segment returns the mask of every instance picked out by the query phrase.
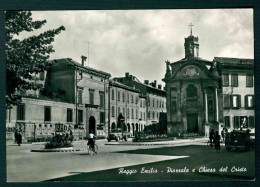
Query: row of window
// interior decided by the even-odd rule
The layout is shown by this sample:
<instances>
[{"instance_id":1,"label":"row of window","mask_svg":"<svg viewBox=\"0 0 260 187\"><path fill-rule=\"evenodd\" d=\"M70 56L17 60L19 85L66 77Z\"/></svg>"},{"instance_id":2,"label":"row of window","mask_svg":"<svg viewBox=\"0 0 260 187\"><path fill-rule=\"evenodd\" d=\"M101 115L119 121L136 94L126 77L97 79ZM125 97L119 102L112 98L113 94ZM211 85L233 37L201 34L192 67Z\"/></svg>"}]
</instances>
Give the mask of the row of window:
<instances>
[{"instance_id":1,"label":"row of window","mask_svg":"<svg viewBox=\"0 0 260 187\"><path fill-rule=\"evenodd\" d=\"M165 103L164 105L164 101L153 99L151 99L151 106L153 107L162 108L163 110ZM95 96L95 90L90 89L89 92L89 104L95 105L95 100L94 94ZM78 102L79 104L83 104L83 89L78 89ZM132 97L131 98L131 103L134 103L134 100L135 100L136 105L138 102L139 98L137 95L134 99L134 95L130 94L131 95L127 94L127 101L129 104L129 97ZM99 96L100 106L102 108L104 108L104 94L103 92L99 92ZM140 103L140 107L141 107L145 108L146 104L145 100L141 100ZM115 97L114 90L112 90L112 100L115 100ZM125 93L122 93L122 100L124 103L125 101ZM118 91L118 101L120 101L121 99L120 97L121 95L120 91ZM148 106L150 106L150 102L148 102Z\"/></svg>"},{"instance_id":2,"label":"row of window","mask_svg":"<svg viewBox=\"0 0 260 187\"><path fill-rule=\"evenodd\" d=\"M149 102L148 101L148 106L150 106L158 108L162 108L163 110L164 106L164 101L163 101L156 99L151 99L151 103Z\"/></svg>"},{"instance_id":3,"label":"row of window","mask_svg":"<svg viewBox=\"0 0 260 187\"><path fill-rule=\"evenodd\" d=\"M23 104L17 106L17 120L25 120L25 105ZM51 108L50 106L45 106L44 109L44 120L45 122L49 122L52 121ZM73 109L69 108L67 110L67 122L73 122ZM83 110L78 110L77 114L78 116L78 123L83 123ZM100 123L103 124L105 123L105 116L104 112L100 112Z\"/></svg>"},{"instance_id":4,"label":"row of window","mask_svg":"<svg viewBox=\"0 0 260 187\"><path fill-rule=\"evenodd\" d=\"M145 112L140 112L140 116L139 115L138 112L137 108L135 111L135 115L134 113L134 109L131 109L131 118L134 119L134 118L139 119L139 118L140 117L141 120L145 120ZM128 107L126 111L124 107L123 106L122 111L120 107L118 107L118 114L122 113L122 115L128 117L126 118L130 118L130 110ZM111 116L114 117L116 116L115 106L112 106L111 109Z\"/></svg>"},{"instance_id":5,"label":"row of window","mask_svg":"<svg viewBox=\"0 0 260 187\"><path fill-rule=\"evenodd\" d=\"M127 93L129 94L126 94L126 98L125 98L125 94L124 92L120 93L122 92L120 91L117 92L118 96L117 94L118 98L117 96L118 101L121 101L121 95L122 95L122 103L123 102L125 102L125 99L129 103L131 98L131 103L135 103L134 102L137 104L139 100L139 97L137 96L134 97L134 95ZM154 107L160 108L164 108L164 101L153 99L151 99L151 106ZM141 107L145 108L146 104L144 99L143 101L140 101L140 107ZM112 88L112 100L115 100L115 92ZM148 106L150 106L150 102L147 102Z\"/></svg>"},{"instance_id":6,"label":"row of window","mask_svg":"<svg viewBox=\"0 0 260 187\"><path fill-rule=\"evenodd\" d=\"M148 111L147 118L150 119L159 119L159 112L157 112L151 111L153 112Z\"/></svg>"},{"instance_id":7,"label":"row of window","mask_svg":"<svg viewBox=\"0 0 260 187\"><path fill-rule=\"evenodd\" d=\"M135 111L132 107L131 111L128 107L126 111L124 107L123 106L122 111L120 107L118 107L118 114L121 113L123 114L121 115L128 117L126 118L138 119L140 118L142 120L146 120L145 112L140 112L140 114L139 116L138 111L136 108ZM147 118L150 119L159 119L159 112L151 111L153 112L148 111ZM111 115L112 117L116 117L116 115L115 106L112 106L111 109Z\"/></svg>"},{"instance_id":8,"label":"row of window","mask_svg":"<svg viewBox=\"0 0 260 187\"><path fill-rule=\"evenodd\" d=\"M89 92L89 104L93 105L95 104L95 100L93 99L95 99L94 94L95 94L95 90L90 89ZM103 92L99 92L99 102L100 100L99 106L102 108L104 108L104 94ZM82 89L78 89L78 102L79 104L83 104L82 97L83 91Z\"/></svg>"},{"instance_id":9,"label":"row of window","mask_svg":"<svg viewBox=\"0 0 260 187\"><path fill-rule=\"evenodd\" d=\"M139 100L138 96L134 97L134 95L127 93L126 95L123 91L122 93L122 95L120 91L117 92L117 97L118 101L121 101L121 94L122 96L122 102L125 102L126 99L129 104L130 100L131 97L131 103L134 103L134 100L136 104L137 104ZM112 100L115 100L115 92L112 88Z\"/></svg>"},{"instance_id":10,"label":"row of window","mask_svg":"<svg viewBox=\"0 0 260 187\"><path fill-rule=\"evenodd\" d=\"M224 108L226 109L230 108L237 109L241 108L241 96L239 95L232 95L224 94L224 98L223 96L224 102ZM245 106L243 106L247 109L253 109L254 107L254 95L246 95L245 98Z\"/></svg>"},{"instance_id":11,"label":"row of window","mask_svg":"<svg viewBox=\"0 0 260 187\"><path fill-rule=\"evenodd\" d=\"M234 87L238 87L239 85L238 78L238 74L232 74L231 77L231 86ZM253 87L253 75L249 74L247 75L246 76L246 87ZM228 86L230 85L229 74L223 74L222 79L222 85L224 86Z\"/></svg>"},{"instance_id":12,"label":"row of window","mask_svg":"<svg viewBox=\"0 0 260 187\"><path fill-rule=\"evenodd\" d=\"M254 128L255 126L255 120L254 116L234 116L233 119L233 128ZM230 116L224 116L224 123L225 127L229 128L230 126L231 128L231 122L230 124L231 118Z\"/></svg>"}]
</instances>

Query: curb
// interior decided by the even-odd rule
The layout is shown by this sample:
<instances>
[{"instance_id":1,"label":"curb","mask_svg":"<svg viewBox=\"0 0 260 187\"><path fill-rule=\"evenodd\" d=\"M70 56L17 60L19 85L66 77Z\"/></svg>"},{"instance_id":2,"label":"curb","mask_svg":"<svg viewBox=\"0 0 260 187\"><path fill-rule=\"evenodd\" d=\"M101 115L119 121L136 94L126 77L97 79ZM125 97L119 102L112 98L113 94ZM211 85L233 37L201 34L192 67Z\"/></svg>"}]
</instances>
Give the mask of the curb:
<instances>
[{"instance_id":1,"label":"curb","mask_svg":"<svg viewBox=\"0 0 260 187\"><path fill-rule=\"evenodd\" d=\"M86 150L83 148L79 149L41 149L31 150L31 152L74 152Z\"/></svg>"}]
</instances>

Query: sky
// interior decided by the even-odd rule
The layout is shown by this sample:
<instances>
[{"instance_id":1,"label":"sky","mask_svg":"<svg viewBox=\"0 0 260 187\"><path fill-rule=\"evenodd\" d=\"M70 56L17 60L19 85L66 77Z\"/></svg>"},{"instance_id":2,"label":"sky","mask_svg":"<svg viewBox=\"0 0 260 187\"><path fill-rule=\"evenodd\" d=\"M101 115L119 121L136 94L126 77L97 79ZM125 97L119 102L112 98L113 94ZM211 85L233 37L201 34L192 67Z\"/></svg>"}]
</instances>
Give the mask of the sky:
<instances>
[{"instance_id":1,"label":"sky","mask_svg":"<svg viewBox=\"0 0 260 187\"><path fill-rule=\"evenodd\" d=\"M80 63L81 61L81 55L88 56L87 66L110 73L114 77L123 77L126 71L135 76L142 82L146 80L152 81L157 80L158 84L164 84L162 80L165 74L166 68L165 61L175 62L185 57L184 48L184 38L190 36L190 23L194 24L193 31L193 35L199 37L200 52L199 57L212 61L214 57L254 58L253 9L190 9L168 10L95 10L73 11L32 11L33 20L46 20L47 22L41 29L28 33L22 32L18 38L23 38L38 34L47 30L56 28L62 25L67 29L55 37L55 41L52 44L55 50L50 59L71 58Z\"/></svg>"}]
</instances>

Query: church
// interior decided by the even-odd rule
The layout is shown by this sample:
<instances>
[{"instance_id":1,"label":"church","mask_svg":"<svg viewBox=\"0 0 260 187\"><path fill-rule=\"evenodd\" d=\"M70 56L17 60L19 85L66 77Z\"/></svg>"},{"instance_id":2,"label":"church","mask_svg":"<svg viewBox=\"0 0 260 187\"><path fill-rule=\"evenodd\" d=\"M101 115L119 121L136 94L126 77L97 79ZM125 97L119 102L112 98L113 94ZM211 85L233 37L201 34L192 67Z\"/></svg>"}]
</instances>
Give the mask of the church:
<instances>
[{"instance_id":1,"label":"church","mask_svg":"<svg viewBox=\"0 0 260 187\"><path fill-rule=\"evenodd\" d=\"M180 134L178 133L197 133L203 135L208 136L210 130L221 131L225 126L231 130L235 127L240 129L239 120L245 116L251 119L250 126L254 126L253 118L254 114L253 108L249 111L241 105L247 105L246 92L253 93L254 91L253 87L247 87L241 82L246 82L248 76L252 77L253 71L253 59L222 58L216 58L216 56L212 62L199 57L199 38L192 35L192 29L191 28L191 33L185 40L184 46L185 50L185 58L172 63L166 60L166 73L163 80L166 84L167 102L167 134L175 136ZM224 74L230 76L233 82L237 82L237 86L232 83L227 86L233 91L230 93L223 93L223 83L224 85L222 78ZM227 96L229 105L234 105L233 95L236 90L240 95L242 89L243 97L235 97L237 98L243 98L235 102L238 107L232 107L226 108L222 104L227 102L223 100L223 95ZM239 112L241 116L233 116ZM254 102L252 98L250 102Z\"/></svg>"}]
</instances>

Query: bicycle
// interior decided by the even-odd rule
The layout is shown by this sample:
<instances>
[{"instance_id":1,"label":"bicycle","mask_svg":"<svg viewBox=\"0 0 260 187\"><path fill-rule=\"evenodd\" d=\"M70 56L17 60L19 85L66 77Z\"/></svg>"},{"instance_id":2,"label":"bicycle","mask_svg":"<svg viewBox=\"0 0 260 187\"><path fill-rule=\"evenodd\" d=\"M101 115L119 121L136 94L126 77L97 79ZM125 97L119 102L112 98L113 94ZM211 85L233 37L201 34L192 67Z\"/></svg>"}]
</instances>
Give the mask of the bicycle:
<instances>
[{"instance_id":1,"label":"bicycle","mask_svg":"<svg viewBox=\"0 0 260 187\"><path fill-rule=\"evenodd\" d=\"M214 142L213 139L211 144L209 139L207 142L207 148L209 149L214 148Z\"/></svg>"},{"instance_id":2,"label":"bicycle","mask_svg":"<svg viewBox=\"0 0 260 187\"><path fill-rule=\"evenodd\" d=\"M98 150L98 148L97 144L94 143L94 147L93 147L90 145L88 145L88 153L89 155L93 155L93 153L97 154Z\"/></svg>"}]
</instances>

